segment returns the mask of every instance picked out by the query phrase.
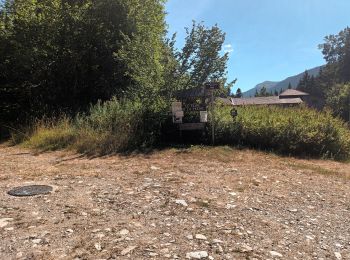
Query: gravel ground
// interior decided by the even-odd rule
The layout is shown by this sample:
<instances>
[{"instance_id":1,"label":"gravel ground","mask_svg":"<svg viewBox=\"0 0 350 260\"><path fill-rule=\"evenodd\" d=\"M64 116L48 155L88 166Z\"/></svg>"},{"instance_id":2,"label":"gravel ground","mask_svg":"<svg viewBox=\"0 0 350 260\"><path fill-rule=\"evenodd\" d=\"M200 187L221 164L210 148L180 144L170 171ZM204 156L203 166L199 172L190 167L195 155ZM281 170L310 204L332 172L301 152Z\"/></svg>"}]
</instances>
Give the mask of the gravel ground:
<instances>
[{"instance_id":1,"label":"gravel ground","mask_svg":"<svg viewBox=\"0 0 350 260\"><path fill-rule=\"evenodd\" d=\"M0 259L187 259L350 259L350 185L350 165L346 163L315 160L302 160L247 150L236 150L224 147L210 148L172 149L143 154L90 158L67 152L51 152L39 154L17 147L7 147L3 145L0 150ZM6 194L11 188L32 183L53 185L54 190L51 194L32 197L14 197Z\"/></svg>"}]
</instances>

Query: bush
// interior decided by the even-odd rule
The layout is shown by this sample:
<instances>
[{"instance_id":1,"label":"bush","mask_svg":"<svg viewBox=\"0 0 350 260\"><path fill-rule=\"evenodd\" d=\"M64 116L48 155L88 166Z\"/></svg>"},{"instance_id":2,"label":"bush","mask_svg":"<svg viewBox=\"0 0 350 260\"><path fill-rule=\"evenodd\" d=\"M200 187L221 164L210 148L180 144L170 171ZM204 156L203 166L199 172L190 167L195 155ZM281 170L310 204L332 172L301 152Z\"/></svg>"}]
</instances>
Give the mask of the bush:
<instances>
[{"instance_id":1,"label":"bush","mask_svg":"<svg viewBox=\"0 0 350 260\"><path fill-rule=\"evenodd\" d=\"M29 138L24 142L24 146L41 150L45 151L50 150L56 150L69 147L71 145L73 145L77 138L77 131L73 126L71 121L67 117L63 117L57 120L53 119L44 119L36 123L33 132Z\"/></svg>"},{"instance_id":2,"label":"bush","mask_svg":"<svg viewBox=\"0 0 350 260\"><path fill-rule=\"evenodd\" d=\"M70 148L84 153L101 155L130 150L140 150L156 144L160 138L160 127L164 117L164 104L161 102L154 102L150 105L146 105L139 101L121 100L113 99L103 103L99 102L90 108L89 112L85 114L78 114L72 121L64 117L54 124L55 120L43 120L38 123L33 134L25 144L30 147L42 150L53 150L65 148Z\"/></svg>"},{"instance_id":3,"label":"bush","mask_svg":"<svg viewBox=\"0 0 350 260\"><path fill-rule=\"evenodd\" d=\"M223 106L216 106L215 113L216 143L226 145L241 145L270 150L289 155L342 159L348 158L350 154L350 132L344 122L332 116L330 112L321 112L302 107L288 108L272 107L244 107L238 108L238 116L233 120L230 114L231 107ZM65 148L73 149L83 153L103 155L131 150L142 150L160 143L161 137L161 126L164 125L168 116L166 112L167 107L162 101L145 104L138 100L119 100L115 99L92 106L88 113L77 115L72 121L63 116L60 120L43 120L36 124L32 136L25 142L27 146L42 150L53 150ZM175 129L173 123L168 124L171 129ZM177 136L179 134L173 130L172 134Z\"/></svg>"},{"instance_id":4,"label":"bush","mask_svg":"<svg viewBox=\"0 0 350 260\"><path fill-rule=\"evenodd\" d=\"M339 119L333 117L329 111L321 112L302 107L298 107L282 108L274 106L264 107L255 107L251 106L238 108L238 116L234 119L230 116L230 107L216 107L215 114L216 142L222 144L237 144L246 145L263 149L271 149L281 153L302 156L308 155L309 156L324 157L342 159L349 157L350 153L350 132L344 122Z\"/></svg>"}]
</instances>

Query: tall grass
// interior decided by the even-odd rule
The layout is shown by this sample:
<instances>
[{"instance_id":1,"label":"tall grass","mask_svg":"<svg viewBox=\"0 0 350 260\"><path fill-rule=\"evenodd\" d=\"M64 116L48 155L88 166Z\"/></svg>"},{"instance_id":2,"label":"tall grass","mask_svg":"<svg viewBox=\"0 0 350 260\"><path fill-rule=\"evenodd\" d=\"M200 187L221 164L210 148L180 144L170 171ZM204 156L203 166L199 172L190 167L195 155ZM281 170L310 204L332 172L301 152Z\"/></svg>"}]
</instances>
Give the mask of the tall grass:
<instances>
[{"instance_id":1,"label":"tall grass","mask_svg":"<svg viewBox=\"0 0 350 260\"><path fill-rule=\"evenodd\" d=\"M160 103L153 103L153 106L146 106L139 101L121 100L113 99L103 103L99 102L95 105L85 114L78 114L74 119L70 119L63 117L58 120L43 120L37 123L32 135L24 144L29 147L42 150L53 150L65 148L69 148L84 153L101 155L130 150L144 149L157 143L160 136L160 124L163 120L164 116L164 104Z\"/></svg>"},{"instance_id":2,"label":"tall grass","mask_svg":"<svg viewBox=\"0 0 350 260\"><path fill-rule=\"evenodd\" d=\"M242 107L238 109L238 116L233 120L230 114L230 108L219 106L215 111L215 118L216 138L218 143L225 144L238 144L265 149L271 149L281 153L305 156L311 156L329 158L343 159L350 156L350 132L345 123L339 119L333 117L330 112L320 112L303 107L283 108L274 106L264 107Z\"/></svg>"},{"instance_id":3,"label":"tall grass","mask_svg":"<svg viewBox=\"0 0 350 260\"><path fill-rule=\"evenodd\" d=\"M143 149L151 146L157 143L160 137L160 125L164 117L163 109L164 105L160 103L155 103L147 106L139 101L133 101L125 100L119 101L115 98L104 103L98 103L90 109L89 113L85 115L78 115L75 123L78 130L78 137L74 147L80 152L105 154L135 149Z\"/></svg>"},{"instance_id":4,"label":"tall grass","mask_svg":"<svg viewBox=\"0 0 350 260\"><path fill-rule=\"evenodd\" d=\"M216 106L215 115L216 143L224 145L240 145L271 150L285 154L327 158L344 159L350 157L350 132L344 122L332 116L330 112L321 112L302 107L288 108L272 107L243 107L238 109L238 115L234 120L230 114L231 107L223 106ZM73 149L83 153L103 155L130 150L141 150L159 143L165 132L161 130L167 118L167 106L161 102L156 102L146 105L139 101L119 100L115 99L94 105L86 114L78 114L75 118L71 119L64 117L58 120L42 120L36 124L29 139L25 142L26 146L42 150L53 150L65 148ZM172 123L168 125L172 130L176 127ZM172 131L172 135L178 135L177 131Z\"/></svg>"},{"instance_id":5,"label":"tall grass","mask_svg":"<svg viewBox=\"0 0 350 260\"><path fill-rule=\"evenodd\" d=\"M73 127L72 122L69 118L64 116L58 119L48 119L46 118L36 122L31 130L30 136L23 144L28 147L44 151L51 150L56 150L69 147L73 145L77 138L77 130Z\"/></svg>"}]
</instances>

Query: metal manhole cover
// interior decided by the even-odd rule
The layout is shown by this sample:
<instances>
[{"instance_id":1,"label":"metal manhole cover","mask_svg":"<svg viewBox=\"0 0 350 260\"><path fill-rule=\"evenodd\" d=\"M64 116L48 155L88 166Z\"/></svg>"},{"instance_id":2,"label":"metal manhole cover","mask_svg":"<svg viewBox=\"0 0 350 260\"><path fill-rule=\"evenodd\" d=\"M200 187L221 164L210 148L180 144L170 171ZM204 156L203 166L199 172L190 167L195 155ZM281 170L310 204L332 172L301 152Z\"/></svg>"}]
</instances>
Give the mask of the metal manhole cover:
<instances>
[{"instance_id":1,"label":"metal manhole cover","mask_svg":"<svg viewBox=\"0 0 350 260\"><path fill-rule=\"evenodd\" d=\"M45 185L28 185L30 186L26 186L16 187L9 191L7 193L12 196L33 196L42 194L46 194L50 193L53 189L51 186Z\"/></svg>"}]
</instances>

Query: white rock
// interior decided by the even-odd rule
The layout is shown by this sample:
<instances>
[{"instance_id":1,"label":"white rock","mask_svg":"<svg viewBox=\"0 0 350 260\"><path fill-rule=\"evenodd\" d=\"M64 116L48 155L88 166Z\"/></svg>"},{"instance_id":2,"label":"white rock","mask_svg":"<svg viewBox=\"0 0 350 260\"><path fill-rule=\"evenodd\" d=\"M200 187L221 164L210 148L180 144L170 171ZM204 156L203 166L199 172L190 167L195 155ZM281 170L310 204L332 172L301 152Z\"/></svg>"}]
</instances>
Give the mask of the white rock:
<instances>
[{"instance_id":1,"label":"white rock","mask_svg":"<svg viewBox=\"0 0 350 260\"><path fill-rule=\"evenodd\" d=\"M4 227L9 224L8 223L8 222L13 220L13 218L3 218L1 219L0 220L0 228Z\"/></svg>"},{"instance_id":2,"label":"white rock","mask_svg":"<svg viewBox=\"0 0 350 260\"><path fill-rule=\"evenodd\" d=\"M96 236L96 238L103 239L101 238L105 237L105 234L101 233L98 233Z\"/></svg>"},{"instance_id":3,"label":"white rock","mask_svg":"<svg viewBox=\"0 0 350 260\"><path fill-rule=\"evenodd\" d=\"M186 237L187 239L192 240L193 238L193 236L191 235L187 235Z\"/></svg>"},{"instance_id":4,"label":"white rock","mask_svg":"<svg viewBox=\"0 0 350 260\"><path fill-rule=\"evenodd\" d=\"M201 234L196 234L195 237L196 239L203 240L207 240L207 237Z\"/></svg>"},{"instance_id":5,"label":"white rock","mask_svg":"<svg viewBox=\"0 0 350 260\"><path fill-rule=\"evenodd\" d=\"M130 246L126 248L121 251L121 255L123 255L123 256L129 253L134 250L137 246Z\"/></svg>"},{"instance_id":6,"label":"white rock","mask_svg":"<svg viewBox=\"0 0 350 260\"><path fill-rule=\"evenodd\" d=\"M342 248L343 246L341 244L337 243L335 243L335 246L339 248Z\"/></svg>"},{"instance_id":7,"label":"white rock","mask_svg":"<svg viewBox=\"0 0 350 260\"><path fill-rule=\"evenodd\" d=\"M175 200L175 203L183 206L186 207L188 206L187 202L185 200L177 199L179 200Z\"/></svg>"},{"instance_id":8,"label":"white rock","mask_svg":"<svg viewBox=\"0 0 350 260\"><path fill-rule=\"evenodd\" d=\"M218 246L218 251L221 253L223 253L223 249L218 243L217 248Z\"/></svg>"},{"instance_id":9,"label":"white rock","mask_svg":"<svg viewBox=\"0 0 350 260\"><path fill-rule=\"evenodd\" d=\"M95 243L94 245L96 249L96 250L101 251L102 249L102 247L100 243Z\"/></svg>"},{"instance_id":10,"label":"white rock","mask_svg":"<svg viewBox=\"0 0 350 260\"><path fill-rule=\"evenodd\" d=\"M151 165L153 166L149 167L152 169L150 170L159 170L160 168L156 166Z\"/></svg>"},{"instance_id":11,"label":"white rock","mask_svg":"<svg viewBox=\"0 0 350 260\"><path fill-rule=\"evenodd\" d=\"M283 257L283 255L275 251L270 251L271 256L274 257Z\"/></svg>"},{"instance_id":12,"label":"white rock","mask_svg":"<svg viewBox=\"0 0 350 260\"><path fill-rule=\"evenodd\" d=\"M223 241L218 239L213 239L213 241L212 242L216 244L223 243Z\"/></svg>"},{"instance_id":13,"label":"white rock","mask_svg":"<svg viewBox=\"0 0 350 260\"><path fill-rule=\"evenodd\" d=\"M129 230L125 229L121 229L123 230L119 231L119 234L123 236L127 235L128 233L129 235Z\"/></svg>"},{"instance_id":14,"label":"white rock","mask_svg":"<svg viewBox=\"0 0 350 260\"><path fill-rule=\"evenodd\" d=\"M335 254L336 259L341 260L342 259L342 255L338 252L334 252L334 256Z\"/></svg>"},{"instance_id":15,"label":"white rock","mask_svg":"<svg viewBox=\"0 0 350 260\"><path fill-rule=\"evenodd\" d=\"M298 212L298 209L289 209L290 212L294 213Z\"/></svg>"},{"instance_id":16,"label":"white rock","mask_svg":"<svg viewBox=\"0 0 350 260\"><path fill-rule=\"evenodd\" d=\"M203 259L208 257L208 253L205 251L196 251L194 252L190 252L186 254L186 258L189 259Z\"/></svg>"},{"instance_id":17,"label":"white rock","mask_svg":"<svg viewBox=\"0 0 350 260\"><path fill-rule=\"evenodd\" d=\"M14 227L9 227L4 229L7 231L13 231L14 229Z\"/></svg>"},{"instance_id":18,"label":"white rock","mask_svg":"<svg viewBox=\"0 0 350 260\"><path fill-rule=\"evenodd\" d=\"M35 244L37 244L41 243L42 240L39 238L35 239L34 239L31 241Z\"/></svg>"},{"instance_id":19,"label":"white rock","mask_svg":"<svg viewBox=\"0 0 350 260\"><path fill-rule=\"evenodd\" d=\"M226 209L233 209L237 207L236 205L231 204L227 204L226 207Z\"/></svg>"},{"instance_id":20,"label":"white rock","mask_svg":"<svg viewBox=\"0 0 350 260\"><path fill-rule=\"evenodd\" d=\"M160 253L164 254L168 254L169 252L169 248L164 248L160 250Z\"/></svg>"}]
</instances>

